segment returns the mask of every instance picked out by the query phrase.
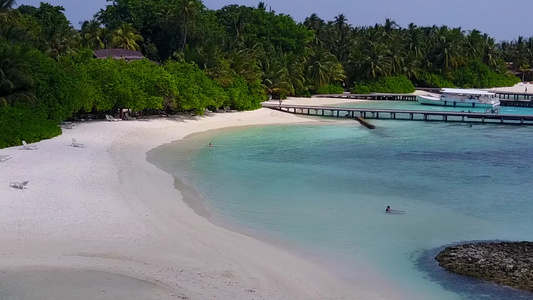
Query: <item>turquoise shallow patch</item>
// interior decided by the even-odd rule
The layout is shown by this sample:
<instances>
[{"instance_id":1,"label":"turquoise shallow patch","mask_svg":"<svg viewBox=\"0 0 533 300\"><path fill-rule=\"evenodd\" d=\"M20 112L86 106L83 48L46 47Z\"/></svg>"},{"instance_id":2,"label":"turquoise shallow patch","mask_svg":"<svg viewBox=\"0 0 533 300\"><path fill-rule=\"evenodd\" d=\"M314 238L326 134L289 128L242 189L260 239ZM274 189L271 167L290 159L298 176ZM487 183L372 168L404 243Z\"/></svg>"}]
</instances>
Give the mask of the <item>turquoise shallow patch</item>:
<instances>
[{"instance_id":1,"label":"turquoise shallow patch","mask_svg":"<svg viewBox=\"0 0 533 300\"><path fill-rule=\"evenodd\" d=\"M533 240L532 226L533 196L533 162L530 158L533 133L529 127L489 125L474 125L393 121L374 121L378 129L368 130L349 122L340 125L255 127L221 132L205 137L216 147L199 147L191 163L186 168L176 166L176 174L186 171L188 179L205 200L207 209L217 217L288 241L335 262L339 272L346 276L357 273L357 267L362 263L370 265L386 279L397 284L413 296L421 294L432 295L433 299L504 299L501 294L490 296L475 290L455 289L453 285L435 281L416 265L424 251L457 242L476 240ZM387 205L407 212L402 215L389 215L384 212ZM167 149L167 159L171 160L172 149Z\"/></svg>"}]
</instances>

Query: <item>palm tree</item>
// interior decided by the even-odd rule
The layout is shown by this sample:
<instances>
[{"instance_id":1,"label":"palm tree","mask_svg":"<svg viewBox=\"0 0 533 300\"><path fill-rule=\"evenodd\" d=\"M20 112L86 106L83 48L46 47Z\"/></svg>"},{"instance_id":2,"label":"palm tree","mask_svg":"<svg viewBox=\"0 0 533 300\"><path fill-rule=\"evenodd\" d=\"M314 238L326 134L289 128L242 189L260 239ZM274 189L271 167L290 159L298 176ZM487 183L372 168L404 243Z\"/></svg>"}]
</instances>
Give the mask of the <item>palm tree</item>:
<instances>
[{"instance_id":1,"label":"palm tree","mask_svg":"<svg viewBox=\"0 0 533 300\"><path fill-rule=\"evenodd\" d=\"M309 29L314 31L313 39L311 42L312 46L313 45L327 44L327 41L325 37L326 26L325 21L318 17L318 16L315 12L305 19L305 20L303 24Z\"/></svg>"},{"instance_id":2,"label":"palm tree","mask_svg":"<svg viewBox=\"0 0 533 300\"><path fill-rule=\"evenodd\" d=\"M131 50L139 50L140 48L136 42L143 41L143 37L137 33L137 31L133 28L132 24L127 23L123 23L120 27L115 30L112 41L113 47Z\"/></svg>"},{"instance_id":3,"label":"palm tree","mask_svg":"<svg viewBox=\"0 0 533 300\"><path fill-rule=\"evenodd\" d=\"M16 1L14 0L0 0L0 13L5 13L9 11L16 5Z\"/></svg>"},{"instance_id":4,"label":"palm tree","mask_svg":"<svg viewBox=\"0 0 533 300\"><path fill-rule=\"evenodd\" d=\"M533 37L529 37L531 38L527 39L525 43L526 51L527 54L526 57L530 65L533 65Z\"/></svg>"},{"instance_id":5,"label":"palm tree","mask_svg":"<svg viewBox=\"0 0 533 300\"><path fill-rule=\"evenodd\" d=\"M257 5L257 9L262 11L266 11L266 4L263 2L259 2L258 7Z\"/></svg>"},{"instance_id":6,"label":"palm tree","mask_svg":"<svg viewBox=\"0 0 533 300\"><path fill-rule=\"evenodd\" d=\"M267 60L263 62L263 70L264 74L263 83L268 89L268 93L274 95L274 97L280 97L283 95L294 94L294 87L291 83L289 79L289 73L286 67L278 60Z\"/></svg>"},{"instance_id":7,"label":"palm tree","mask_svg":"<svg viewBox=\"0 0 533 300\"><path fill-rule=\"evenodd\" d=\"M442 26L435 31L433 37L434 40L433 45L433 64L442 71L445 71L458 68L466 63L466 56L463 50L462 44L464 36L460 28L456 28L449 30L446 26Z\"/></svg>"},{"instance_id":8,"label":"palm tree","mask_svg":"<svg viewBox=\"0 0 533 300\"><path fill-rule=\"evenodd\" d=\"M321 29L324 25L325 24L323 20L315 13L314 13L305 19L305 20L303 24L309 29L313 30L318 34Z\"/></svg>"},{"instance_id":9,"label":"palm tree","mask_svg":"<svg viewBox=\"0 0 533 300\"><path fill-rule=\"evenodd\" d=\"M11 12L4 14L0 13L0 36L4 38L7 41L26 42L30 41L31 42L37 40L36 35L37 29L32 28L23 23L21 19L16 15Z\"/></svg>"},{"instance_id":10,"label":"palm tree","mask_svg":"<svg viewBox=\"0 0 533 300\"><path fill-rule=\"evenodd\" d=\"M483 36L482 36L480 31L475 29L470 31L469 30L469 34L466 37L466 55L471 59L476 59L480 58L483 52L484 43Z\"/></svg>"},{"instance_id":11,"label":"palm tree","mask_svg":"<svg viewBox=\"0 0 533 300\"><path fill-rule=\"evenodd\" d=\"M34 102L35 97L31 92L33 82L31 77L27 75L28 65L24 60L21 53L14 52L13 49L5 48L0 49L0 105L13 105L16 101Z\"/></svg>"},{"instance_id":12,"label":"palm tree","mask_svg":"<svg viewBox=\"0 0 533 300\"><path fill-rule=\"evenodd\" d=\"M62 56L66 55L70 55L76 52L79 45L79 37L71 27L63 27L57 29L53 34L46 42L48 46L47 53L53 58L57 60Z\"/></svg>"},{"instance_id":13,"label":"palm tree","mask_svg":"<svg viewBox=\"0 0 533 300\"><path fill-rule=\"evenodd\" d=\"M261 78L263 75L258 57L258 46L254 47L241 49L235 49L228 53L227 59L230 63L231 69L239 76L245 78L248 82L252 82L256 80Z\"/></svg>"},{"instance_id":14,"label":"palm tree","mask_svg":"<svg viewBox=\"0 0 533 300\"><path fill-rule=\"evenodd\" d=\"M386 33L390 33L399 28L398 24L394 21L388 18L386 18L385 23L384 22L383 28Z\"/></svg>"},{"instance_id":15,"label":"palm tree","mask_svg":"<svg viewBox=\"0 0 533 300\"><path fill-rule=\"evenodd\" d=\"M80 33L83 45L91 49L96 50L104 48L104 45L101 39L100 33L101 31L101 24L98 20L94 19L95 20L87 21L83 22Z\"/></svg>"},{"instance_id":16,"label":"palm tree","mask_svg":"<svg viewBox=\"0 0 533 300\"><path fill-rule=\"evenodd\" d=\"M495 42L494 38L489 37L486 33L483 36L483 42L482 61L487 65L493 70L497 70L498 69L500 64L501 64L501 54Z\"/></svg>"},{"instance_id":17,"label":"palm tree","mask_svg":"<svg viewBox=\"0 0 533 300\"><path fill-rule=\"evenodd\" d=\"M512 62L514 66L514 71L516 72L524 66L529 64L528 59L528 51L524 37L520 36L517 39L512 41L505 50L506 56L507 61Z\"/></svg>"},{"instance_id":18,"label":"palm tree","mask_svg":"<svg viewBox=\"0 0 533 300\"><path fill-rule=\"evenodd\" d=\"M388 76L392 75L393 63L391 59L390 51L386 45L382 43L376 42L370 42L369 46L366 48L367 54L363 61L363 74L369 79L374 79L383 76Z\"/></svg>"},{"instance_id":19,"label":"palm tree","mask_svg":"<svg viewBox=\"0 0 533 300\"><path fill-rule=\"evenodd\" d=\"M336 57L323 47L317 46L309 50L310 55L307 61L307 74L315 91L321 86L337 81L341 81L346 78L344 70L341 64L337 61Z\"/></svg>"},{"instance_id":20,"label":"palm tree","mask_svg":"<svg viewBox=\"0 0 533 300\"><path fill-rule=\"evenodd\" d=\"M404 63L403 66L402 73L406 76L411 79L418 79L421 73L420 62L414 55L411 55L406 58Z\"/></svg>"},{"instance_id":21,"label":"palm tree","mask_svg":"<svg viewBox=\"0 0 533 300\"><path fill-rule=\"evenodd\" d=\"M0 36L6 39L6 41L27 42L33 43L37 41L41 28L36 23L22 17L21 13L17 10L13 10L12 7L17 4L14 0L8 1L4 0L0 0Z\"/></svg>"},{"instance_id":22,"label":"palm tree","mask_svg":"<svg viewBox=\"0 0 533 300\"><path fill-rule=\"evenodd\" d=\"M106 27L103 27L99 29L98 32L99 39L102 44L102 48L105 49L109 49L112 45L113 43L114 31L113 31Z\"/></svg>"},{"instance_id":23,"label":"palm tree","mask_svg":"<svg viewBox=\"0 0 533 300\"><path fill-rule=\"evenodd\" d=\"M335 39L333 45L332 53L334 53L340 63L344 64L348 61L349 49L351 45L350 32L350 26L347 22L347 18L342 14L336 16L334 21L335 33Z\"/></svg>"},{"instance_id":24,"label":"palm tree","mask_svg":"<svg viewBox=\"0 0 533 300\"><path fill-rule=\"evenodd\" d=\"M408 54L412 54L417 59L421 59L425 54L425 48L426 44L422 30L412 23L409 23L408 27L404 33L405 35L405 48Z\"/></svg>"},{"instance_id":25,"label":"palm tree","mask_svg":"<svg viewBox=\"0 0 533 300\"><path fill-rule=\"evenodd\" d=\"M524 64L519 67L519 71L522 72L522 82L525 82L525 73L527 72L531 72L531 66L527 64Z\"/></svg>"},{"instance_id":26,"label":"palm tree","mask_svg":"<svg viewBox=\"0 0 533 300\"><path fill-rule=\"evenodd\" d=\"M201 3L197 0L179 0L178 12L178 16L184 19L183 32L183 42L181 51L183 52L187 41L187 37L189 29L189 25L193 23L199 12L201 8Z\"/></svg>"}]
</instances>

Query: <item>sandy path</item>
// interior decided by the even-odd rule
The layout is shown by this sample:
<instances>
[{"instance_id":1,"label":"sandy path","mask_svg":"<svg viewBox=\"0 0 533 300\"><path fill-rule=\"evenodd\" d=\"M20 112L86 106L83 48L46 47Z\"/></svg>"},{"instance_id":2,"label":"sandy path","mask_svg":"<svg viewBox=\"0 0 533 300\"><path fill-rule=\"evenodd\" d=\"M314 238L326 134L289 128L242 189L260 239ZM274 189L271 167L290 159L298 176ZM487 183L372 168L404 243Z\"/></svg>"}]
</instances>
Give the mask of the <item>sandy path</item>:
<instances>
[{"instance_id":1,"label":"sandy path","mask_svg":"<svg viewBox=\"0 0 533 300\"><path fill-rule=\"evenodd\" d=\"M4 272L0 277L2 299L232 299L399 299L398 290L378 288L391 284L378 282L373 278L359 284L343 282L322 268L302 258L247 236L218 227L193 212L181 199L181 194L173 186L174 178L146 161L146 152L162 144L180 139L192 133L232 126L283 123L317 122L273 110L261 109L253 112L218 114L184 122L162 119L146 121L98 122L79 123L73 130L65 130L61 136L38 143L41 147L38 151L21 150L17 147L0 150L0 154L8 154L14 157L0 165L0 266ZM19 190L9 187L10 181L30 180L29 189ZM69 146L72 137L89 146L82 149ZM320 100L323 105L344 102L337 99Z\"/></svg>"}]
</instances>

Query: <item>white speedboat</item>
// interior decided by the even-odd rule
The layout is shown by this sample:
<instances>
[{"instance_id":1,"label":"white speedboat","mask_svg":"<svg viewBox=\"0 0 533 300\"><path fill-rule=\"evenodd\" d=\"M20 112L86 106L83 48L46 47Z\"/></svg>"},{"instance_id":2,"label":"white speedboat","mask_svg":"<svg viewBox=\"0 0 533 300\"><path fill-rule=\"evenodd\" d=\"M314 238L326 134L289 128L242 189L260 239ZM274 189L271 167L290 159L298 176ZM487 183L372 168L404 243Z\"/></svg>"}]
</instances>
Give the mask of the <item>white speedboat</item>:
<instances>
[{"instance_id":1,"label":"white speedboat","mask_svg":"<svg viewBox=\"0 0 533 300\"><path fill-rule=\"evenodd\" d=\"M480 90L466 89L452 89L446 88L441 90L441 95L425 95L417 96L417 99L420 104L458 107L481 108L488 108L495 109L500 107L500 103L495 93Z\"/></svg>"}]
</instances>

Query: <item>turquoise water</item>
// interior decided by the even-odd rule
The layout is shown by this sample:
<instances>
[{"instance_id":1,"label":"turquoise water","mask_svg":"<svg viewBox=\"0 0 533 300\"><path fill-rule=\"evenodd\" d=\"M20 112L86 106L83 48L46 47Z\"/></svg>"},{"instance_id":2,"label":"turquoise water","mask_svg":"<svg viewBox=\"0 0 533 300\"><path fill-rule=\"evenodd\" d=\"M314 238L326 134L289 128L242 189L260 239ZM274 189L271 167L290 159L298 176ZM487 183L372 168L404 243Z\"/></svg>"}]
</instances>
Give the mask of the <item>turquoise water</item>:
<instances>
[{"instance_id":1,"label":"turquoise water","mask_svg":"<svg viewBox=\"0 0 533 300\"><path fill-rule=\"evenodd\" d=\"M386 280L403 289L410 299L530 299L532 295L451 276L439 269L433 259L436 249L445 245L466 241L485 240L533 240L531 213L533 209L533 164L531 152L533 133L531 127L456 124L374 120L377 130L368 130L347 120L346 124L255 127L217 133L207 137L216 147L200 147L187 167L173 170L176 175L185 171L188 181L204 199L208 210L217 217L288 241L336 262L338 273L348 278L355 277L361 266L370 266ZM402 215L384 214L387 205L407 212ZM168 148L160 160L168 162L174 150ZM168 163L167 168L179 168Z\"/></svg>"}]
</instances>

